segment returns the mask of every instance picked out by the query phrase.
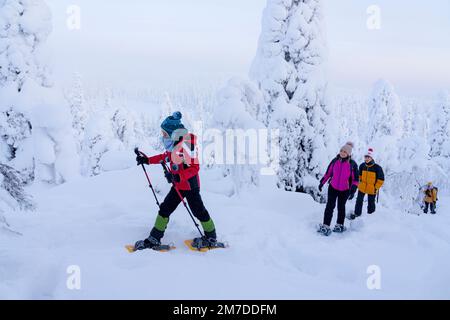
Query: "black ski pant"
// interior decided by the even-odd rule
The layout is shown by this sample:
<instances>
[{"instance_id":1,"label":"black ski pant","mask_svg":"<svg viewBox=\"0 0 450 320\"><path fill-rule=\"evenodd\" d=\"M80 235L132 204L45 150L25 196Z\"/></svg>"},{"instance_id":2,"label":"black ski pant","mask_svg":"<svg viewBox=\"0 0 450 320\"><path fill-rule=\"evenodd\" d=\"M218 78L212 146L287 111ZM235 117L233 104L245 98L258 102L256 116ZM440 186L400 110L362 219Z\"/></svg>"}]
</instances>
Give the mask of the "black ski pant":
<instances>
[{"instance_id":1,"label":"black ski pant","mask_svg":"<svg viewBox=\"0 0 450 320\"><path fill-rule=\"evenodd\" d=\"M349 195L349 190L343 191L339 191L333 188L330 183L328 190L328 198L326 208L324 214L324 220L323 224L330 227L333 216L333 212L336 206L336 201L338 208L338 213L337 224L344 225L346 213L346 208L345 208Z\"/></svg>"},{"instance_id":2,"label":"black ski pant","mask_svg":"<svg viewBox=\"0 0 450 320\"><path fill-rule=\"evenodd\" d=\"M436 210L436 206L434 202L428 203L429 202L425 202L425 206L424 213L428 213L429 208L433 214L436 213L435 208Z\"/></svg>"},{"instance_id":3,"label":"black ski pant","mask_svg":"<svg viewBox=\"0 0 450 320\"><path fill-rule=\"evenodd\" d=\"M356 201L355 210L355 216L361 216L362 212L363 204L366 194L359 191L358 194ZM376 195L367 195L368 197L368 214L373 214L376 210L376 205L375 201L376 199Z\"/></svg>"},{"instance_id":4,"label":"black ski pant","mask_svg":"<svg viewBox=\"0 0 450 320\"><path fill-rule=\"evenodd\" d=\"M216 238L216 233L214 224L204 204L200 194L199 188L191 190L180 190L182 197L186 199L189 207L194 215L201 223L206 237L211 238ZM176 190L172 187L162 203L161 203L158 217L156 222L150 234L150 235L159 240L164 236L164 232L169 220L170 216L176 209L181 202L181 200Z\"/></svg>"}]
</instances>

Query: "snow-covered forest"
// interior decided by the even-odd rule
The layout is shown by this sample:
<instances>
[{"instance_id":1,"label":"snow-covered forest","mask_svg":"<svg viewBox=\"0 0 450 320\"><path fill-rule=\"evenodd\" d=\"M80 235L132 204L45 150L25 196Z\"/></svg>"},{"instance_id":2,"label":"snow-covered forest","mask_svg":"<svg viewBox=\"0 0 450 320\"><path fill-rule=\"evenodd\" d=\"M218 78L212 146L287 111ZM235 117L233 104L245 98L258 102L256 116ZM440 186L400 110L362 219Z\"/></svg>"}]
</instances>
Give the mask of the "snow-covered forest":
<instances>
[{"instance_id":1,"label":"snow-covered forest","mask_svg":"<svg viewBox=\"0 0 450 320\"><path fill-rule=\"evenodd\" d=\"M201 137L201 174L210 206L216 209L217 223L225 238L237 247L272 246L270 238L289 241L282 250L294 250L292 241L303 241L312 247L323 239L316 238L311 223L320 221L326 195L318 190L319 181L342 145L349 140L354 143L353 159L360 164L368 147L375 149L376 162L384 168L386 182L380 193L381 212L374 222L376 230L368 231L363 241L377 241L376 236L395 237L388 233L397 222L399 231L409 227L426 237L425 227L439 234L433 248L448 249L448 233L428 221L421 227L406 222L417 217L409 214L420 211L416 199L419 187L433 180L444 200L450 191L450 92L437 88L434 95L417 97L400 95L391 79L376 79L369 93L341 89L340 85L329 81L327 75L328 57L326 19L321 0L268 0L262 16L262 27L255 56L247 77L234 77L220 84L187 85L174 88L143 87L136 90L86 86L82 73L73 73L70 86L61 86L52 75L52 67L41 60L40 53L52 31L52 13L44 0L0 0L0 276L17 264L22 267L0 284L0 297L51 298L55 297L72 298L51 277L58 267L60 251L44 252L46 247L54 247L48 238L40 249L35 241L32 246L48 260L43 267L49 270L36 281L54 283L54 290L34 282L33 292L26 292L27 282L18 272L28 272L30 267L21 266L28 258L41 259L28 252L15 254L5 249L39 239L39 232L51 234L51 222L55 220L55 228L63 228L64 220L82 228L84 222L95 227L100 221L117 220L117 227L107 223L106 231L115 233L112 243L118 248L146 234L154 218L148 212L152 203L141 172L137 170L133 150L136 146L150 155L164 150L159 138L161 122L174 111L182 111L185 126ZM268 155L256 163L223 163L218 161L221 147L217 140L231 138L225 133L230 130L277 130L265 144L258 140L259 147L268 150ZM261 265L261 277L273 269L284 270L294 280L296 271L310 284L316 276L332 277L336 283L357 283L357 279L347 273L332 275L327 268L315 272L312 264L300 266L302 260L325 261L309 250L301 255L290 257L286 263L274 261L285 255L265 257L263 252L255 258ZM73 250L74 258L93 270L101 269L80 253L83 245L92 246L74 230L65 235L57 230L53 241L64 243L65 250ZM274 296L254 292L255 297L286 298L307 297L304 293L296 294L292 286L285 287L274 277L267 281L276 287ZM273 200L284 199L279 214L276 207L259 205L249 209L262 212L244 213L249 203L267 202L269 193ZM268 242L252 240L245 243L245 224L261 224L262 234L251 231L252 238L265 237ZM270 230L271 216L291 222L292 231ZM158 196L162 199L167 188L158 169L153 169ZM115 297L106 288L91 287L85 297ZM101 233L99 243L106 246L110 263L116 263L115 252L105 244L107 238ZM261 175L261 168L277 163L273 176ZM174 222L174 229L181 233L190 221ZM343 297L358 297L359 289L348 288ZM128 225L126 203L141 217L132 216ZM223 206L236 210L229 218L219 210ZM400 290L387 293L384 297L398 297L407 292ZM159 267L176 260L176 255L158 262ZM88 218L85 213L104 210L97 218ZM395 215L385 219L391 225L383 232L383 215ZM227 254L218 252L218 259L227 265ZM248 273L244 264L231 273ZM68 236L79 242L73 249L67 240ZM108 194L122 198L123 206L115 199L108 199ZM296 231L310 234L312 238L294 235ZM241 297L252 298L252 292L244 290ZM122 188L133 190L134 195L127 197ZM119 224L125 225L125 235L121 238ZM182 289L176 297L186 297L187 289ZM230 259L238 259L240 251L234 251ZM438 289L436 297L450 297ZM231 291L224 290L223 297L231 298ZM413 231L407 230L406 240L413 236ZM270 151L271 145L278 146L278 152ZM242 158L249 160L253 155L244 154ZM364 230L357 229L355 237L362 234ZM426 273L439 269L433 265ZM195 293L194 297L205 298L201 293ZM120 261L125 269L133 267ZM239 157L239 151L234 150L233 157ZM347 238L348 244L359 239ZM167 292L162 297L173 298ZM325 250L320 242L317 249ZM442 209L438 215L448 214ZM371 228L367 221L363 228ZM393 280L392 285L401 285Z\"/></svg>"}]
</instances>

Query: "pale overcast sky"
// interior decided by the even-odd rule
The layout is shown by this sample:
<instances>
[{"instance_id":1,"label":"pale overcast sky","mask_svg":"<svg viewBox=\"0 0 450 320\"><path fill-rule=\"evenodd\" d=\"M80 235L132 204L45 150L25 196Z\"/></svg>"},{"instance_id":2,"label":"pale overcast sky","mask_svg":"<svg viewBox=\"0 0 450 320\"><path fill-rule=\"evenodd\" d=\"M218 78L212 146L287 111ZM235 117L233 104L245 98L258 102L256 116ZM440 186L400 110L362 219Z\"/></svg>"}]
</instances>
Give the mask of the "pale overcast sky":
<instances>
[{"instance_id":1,"label":"pale overcast sky","mask_svg":"<svg viewBox=\"0 0 450 320\"><path fill-rule=\"evenodd\" d=\"M224 80L233 75L246 75L255 54L260 29L262 12L267 0L77 0L46 0L52 10L54 21L54 29L47 48L51 53L54 72L57 79L66 79L75 71L80 72L88 82L101 85L105 84L117 86L153 86L159 83ZM329 77L333 84L339 87L366 91L379 78L390 80L402 94L450 88L450 0L413 1L403 0L324 0L329 52ZM71 31L66 27L67 7L74 4L81 8L81 31ZM372 31L366 27L368 6L377 4L381 10L381 30Z\"/></svg>"}]
</instances>

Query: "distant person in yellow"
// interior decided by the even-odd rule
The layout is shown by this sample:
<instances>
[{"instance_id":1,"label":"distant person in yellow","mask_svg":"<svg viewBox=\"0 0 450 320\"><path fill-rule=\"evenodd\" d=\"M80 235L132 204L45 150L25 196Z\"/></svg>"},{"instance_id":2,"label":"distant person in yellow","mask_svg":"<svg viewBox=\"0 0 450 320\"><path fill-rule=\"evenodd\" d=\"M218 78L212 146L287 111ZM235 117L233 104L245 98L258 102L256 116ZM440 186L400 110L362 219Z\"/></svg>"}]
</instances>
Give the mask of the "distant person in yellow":
<instances>
[{"instance_id":1,"label":"distant person in yellow","mask_svg":"<svg viewBox=\"0 0 450 320\"><path fill-rule=\"evenodd\" d=\"M354 214L349 215L350 220L353 220L357 217L361 216L362 212L363 205L364 199L367 194L368 198L368 214L373 214L376 210L376 206L375 202L377 194L384 183L384 173L382 167L375 163L374 156L374 152L373 148L369 148L365 156L365 162L360 165L359 170L359 177L358 194L356 202Z\"/></svg>"},{"instance_id":2,"label":"distant person in yellow","mask_svg":"<svg viewBox=\"0 0 450 320\"><path fill-rule=\"evenodd\" d=\"M423 189L424 197L423 202L424 200L424 213L426 213L427 214L429 209L431 210L431 214L436 214L436 204L438 199L437 196L438 192L438 188L434 187L432 182L429 182Z\"/></svg>"}]
</instances>

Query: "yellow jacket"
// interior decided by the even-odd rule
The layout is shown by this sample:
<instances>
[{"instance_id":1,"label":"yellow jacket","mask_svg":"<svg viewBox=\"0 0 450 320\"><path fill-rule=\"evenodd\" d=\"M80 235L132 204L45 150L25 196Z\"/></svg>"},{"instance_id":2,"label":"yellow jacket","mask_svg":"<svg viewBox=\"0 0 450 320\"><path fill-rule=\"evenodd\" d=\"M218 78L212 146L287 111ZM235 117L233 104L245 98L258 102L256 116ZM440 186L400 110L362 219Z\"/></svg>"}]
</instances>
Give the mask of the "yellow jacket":
<instances>
[{"instance_id":1,"label":"yellow jacket","mask_svg":"<svg viewBox=\"0 0 450 320\"><path fill-rule=\"evenodd\" d=\"M424 196L424 201L428 203L433 203L437 201L437 189L433 187L432 189L428 189L428 188L424 190L425 198Z\"/></svg>"},{"instance_id":2,"label":"yellow jacket","mask_svg":"<svg viewBox=\"0 0 450 320\"><path fill-rule=\"evenodd\" d=\"M358 188L360 192L371 195L375 195L377 193L384 183L384 173L381 167L373 161L368 164L364 163L361 164L359 170L359 184Z\"/></svg>"}]
</instances>

